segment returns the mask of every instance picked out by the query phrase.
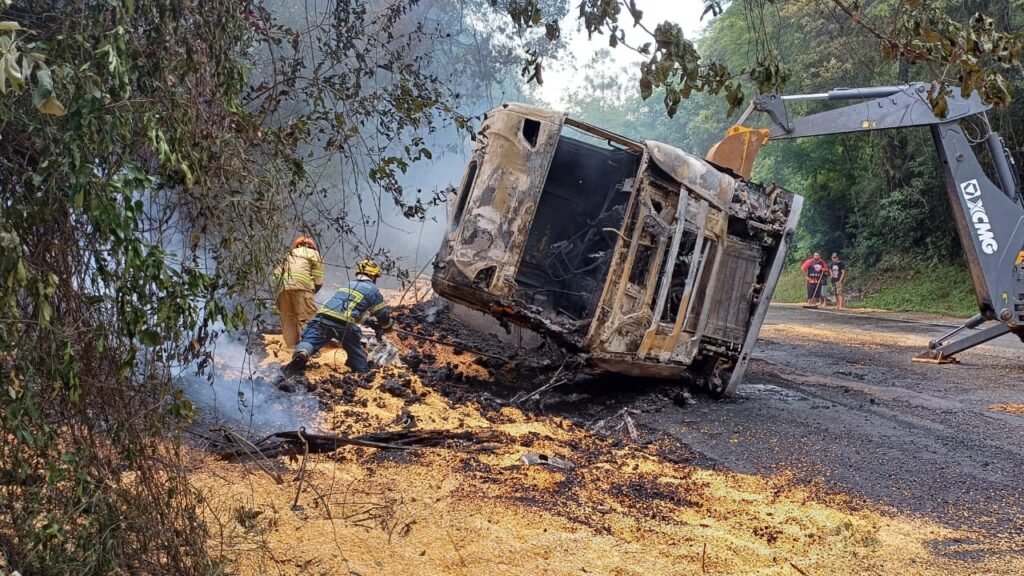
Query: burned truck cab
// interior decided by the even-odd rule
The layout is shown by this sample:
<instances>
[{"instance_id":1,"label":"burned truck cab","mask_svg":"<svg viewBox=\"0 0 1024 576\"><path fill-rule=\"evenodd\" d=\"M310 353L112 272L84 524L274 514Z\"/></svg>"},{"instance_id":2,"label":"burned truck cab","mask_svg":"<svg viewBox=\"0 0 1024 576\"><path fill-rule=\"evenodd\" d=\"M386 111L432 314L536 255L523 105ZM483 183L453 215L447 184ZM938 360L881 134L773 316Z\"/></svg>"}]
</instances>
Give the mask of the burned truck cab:
<instances>
[{"instance_id":1,"label":"burned truck cab","mask_svg":"<svg viewBox=\"0 0 1024 576\"><path fill-rule=\"evenodd\" d=\"M448 229L435 262L433 286L436 293L455 302L536 331L569 350L583 354L594 367L627 375L677 379L688 376L704 383L714 394L732 394L741 380L777 280L803 199L777 186L761 187L667 144L651 141L637 142L569 118L564 114L521 104L505 104L487 113L457 195L450 199Z\"/></svg>"}]
</instances>

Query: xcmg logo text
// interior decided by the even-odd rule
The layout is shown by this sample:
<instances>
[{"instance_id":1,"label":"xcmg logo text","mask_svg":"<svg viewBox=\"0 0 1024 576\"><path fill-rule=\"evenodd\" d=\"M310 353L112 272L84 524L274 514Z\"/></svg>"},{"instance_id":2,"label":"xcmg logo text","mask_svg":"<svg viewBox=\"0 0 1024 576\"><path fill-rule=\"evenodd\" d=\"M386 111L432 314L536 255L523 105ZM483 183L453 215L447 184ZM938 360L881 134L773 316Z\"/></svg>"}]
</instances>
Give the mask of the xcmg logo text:
<instances>
[{"instance_id":1,"label":"xcmg logo text","mask_svg":"<svg viewBox=\"0 0 1024 576\"><path fill-rule=\"evenodd\" d=\"M968 207L970 220L974 227L983 252L987 254L994 254L998 249L998 245L991 227L990 221L981 198L981 189L976 178L960 184L961 191L966 201Z\"/></svg>"}]
</instances>

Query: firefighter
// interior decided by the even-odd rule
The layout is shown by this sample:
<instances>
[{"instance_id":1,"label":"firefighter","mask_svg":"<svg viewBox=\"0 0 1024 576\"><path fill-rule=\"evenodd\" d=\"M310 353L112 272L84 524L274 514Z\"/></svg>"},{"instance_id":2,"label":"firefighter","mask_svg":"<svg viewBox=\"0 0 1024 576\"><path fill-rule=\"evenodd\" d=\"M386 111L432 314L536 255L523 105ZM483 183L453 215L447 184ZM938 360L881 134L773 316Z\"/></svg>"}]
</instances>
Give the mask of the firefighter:
<instances>
[{"instance_id":1,"label":"firefighter","mask_svg":"<svg viewBox=\"0 0 1024 576\"><path fill-rule=\"evenodd\" d=\"M315 242L307 236L300 236L294 241L291 249L282 260L275 271L275 276L279 290L276 299L278 311L280 315L282 332L286 347L293 348L298 344L300 332L303 326L310 321L316 312L316 303L314 295L319 292L323 284L324 272L323 260L317 249Z\"/></svg>"},{"instance_id":2,"label":"firefighter","mask_svg":"<svg viewBox=\"0 0 1024 576\"><path fill-rule=\"evenodd\" d=\"M363 260L357 264L355 279L337 291L319 310L303 331L301 341L296 347L289 368L302 369L311 357L332 339L338 340L347 354L346 364L353 372L364 373L369 371L366 352L362 344L360 323L365 319L372 318L378 333L391 330L390 310L376 284L382 270L371 260Z\"/></svg>"}]
</instances>

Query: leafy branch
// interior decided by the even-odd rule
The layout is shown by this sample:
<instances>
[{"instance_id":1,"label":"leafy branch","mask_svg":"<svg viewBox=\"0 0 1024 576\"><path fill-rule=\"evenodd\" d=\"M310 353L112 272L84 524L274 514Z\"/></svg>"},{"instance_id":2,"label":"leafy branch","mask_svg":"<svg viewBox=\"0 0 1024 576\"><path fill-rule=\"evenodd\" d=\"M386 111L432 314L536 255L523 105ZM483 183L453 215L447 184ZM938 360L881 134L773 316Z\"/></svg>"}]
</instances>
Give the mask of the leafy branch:
<instances>
[{"instance_id":1,"label":"leafy branch","mask_svg":"<svg viewBox=\"0 0 1024 576\"><path fill-rule=\"evenodd\" d=\"M945 114L945 96L951 83L958 84L965 95L976 89L985 102L1001 107L1009 103L1011 96L1006 74L1020 64L1023 34L1000 32L991 17L978 13L965 22L958 22L947 14L942 4L920 0L906 0L897 13L890 32L866 19L860 1L830 0L858 26L878 40L887 59L926 63L931 67L940 87L931 94L931 102L937 114ZM748 66L733 71L722 62L703 58L677 24L668 21L657 24L652 31L645 23L635 0L582 0L578 6L578 18L591 39L595 35L607 35L610 48L624 47L648 57L640 66L639 91L644 100L651 97L655 90L664 90L664 109L670 118L677 112L680 102L695 93L723 94L729 106L729 113L742 105L746 97L743 81L748 79L758 93L782 92L791 76L777 49L770 46L766 37ZM544 25L558 38L557 21L546 21L538 0L521 0L505 5L505 11L521 30ZM523 70L529 81L542 79L543 59L531 53ZM734 4L728 9L757 11L763 9L762 2L774 3L774 0L745 0ZM718 17L725 11L720 0L705 0L702 16ZM643 42L627 43L626 27L639 30ZM752 19L751 34L761 34L763 25ZM628 15L628 22L619 21Z\"/></svg>"},{"instance_id":2,"label":"leafy branch","mask_svg":"<svg viewBox=\"0 0 1024 576\"><path fill-rule=\"evenodd\" d=\"M985 102L1001 108L1007 106L1012 99L1007 74L1020 64L1023 34L999 31L993 18L977 11L965 22L959 22L945 12L942 5L922 0L906 0L905 9L898 11L890 31L886 31L866 18L859 2L848 3L841 0L831 1L858 26L877 40L885 57L890 60L903 60L911 64L922 63L930 67L939 85L928 96L936 114L944 117L947 111L946 95L950 84L958 85L964 97L976 90Z\"/></svg>"},{"instance_id":3,"label":"leafy branch","mask_svg":"<svg viewBox=\"0 0 1024 576\"><path fill-rule=\"evenodd\" d=\"M622 46L648 58L640 66L639 90L644 99L650 98L656 90L663 90L665 111L670 118L675 115L682 100L696 93L706 92L713 95L724 93L730 112L743 105L745 94L741 78L750 78L760 92L781 91L790 77L784 68L777 52L770 52L759 57L751 66L735 71L730 70L724 63L702 57L678 24L668 21L657 24L652 31L643 22L643 11L638 8L635 0L582 0L579 5L578 19L591 39L595 35L607 35L610 48ZM513 22L523 29L540 26L545 19L537 0L510 3L506 9ZM542 59L531 54L523 73L530 70L529 81L542 78ZM643 43L627 42L626 26L639 29ZM723 12L720 2L708 0L704 12L717 16ZM558 37L557 21L543 23L547 30L555 29L552 36ZM630 20L624 24L619 20L626 14Z\"/></svg>"},{"instance_id":4,"label":"leafy branch","mask_svg":"<svg viewBox=\"0 0 1024 576\"><path fill-rule=\"evenodd\" d=\"M17 94L27 89L29 80L34 72L36 85L32 92L33 105L42 113L55 116L62 116L66 113L64 107L54 94L53 80L50 68L45 63L45 56L37 51L37 46L33 43L24 44L19 38L19 32L23 35L28 33L17 21L0 21L0 95L6 95L9 91ZM5 8L6 3L0 3L0 9Z\"/></svg>"}]
</instances>

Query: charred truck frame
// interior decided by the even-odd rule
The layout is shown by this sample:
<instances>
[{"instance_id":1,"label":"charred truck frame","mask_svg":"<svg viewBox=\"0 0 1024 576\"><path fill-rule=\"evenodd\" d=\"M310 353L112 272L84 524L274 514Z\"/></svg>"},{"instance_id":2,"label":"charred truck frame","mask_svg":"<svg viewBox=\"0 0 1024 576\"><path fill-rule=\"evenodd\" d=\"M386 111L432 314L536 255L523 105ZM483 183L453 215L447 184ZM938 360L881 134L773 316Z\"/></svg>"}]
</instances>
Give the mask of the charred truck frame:
<instances>
[{"instance_id":1,"label":"charred truck frame","mask_svg":"<svg viewBox=\"0 0 1024 576\"><path fill-rule=\"evenodd\" d=\"M608 371L637 376L665 378L698 377L715 393L731 394L740 382L771 298L802 206L802 198L776 186L761 187L674 147L654 141L637 142L569 118L564 114L520 104L505 104L487 113L458 193L449 204L449 228L435 262L433 286L438 295L536 331L568 349L583 353L590 364Z\"/></svg>"}]
</instances>

